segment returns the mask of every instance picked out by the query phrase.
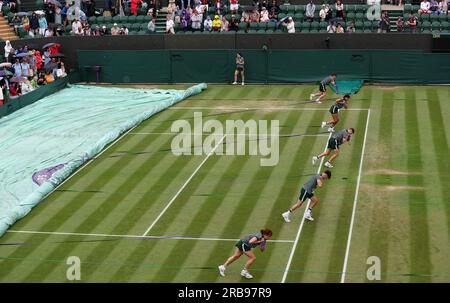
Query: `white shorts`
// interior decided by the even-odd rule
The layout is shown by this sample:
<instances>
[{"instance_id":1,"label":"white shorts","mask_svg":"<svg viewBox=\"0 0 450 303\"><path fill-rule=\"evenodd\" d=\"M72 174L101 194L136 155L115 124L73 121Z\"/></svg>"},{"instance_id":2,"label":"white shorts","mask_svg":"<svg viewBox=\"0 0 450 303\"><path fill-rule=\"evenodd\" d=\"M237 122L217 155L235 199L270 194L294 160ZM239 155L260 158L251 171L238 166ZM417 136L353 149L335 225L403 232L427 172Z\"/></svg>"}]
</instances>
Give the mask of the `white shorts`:
<instances>
[{"instance_id":1,"label":"white shorts","mask_svg":"<svg viewBox=\"0 0 450 303\"><path fill-rule=\"evenodd\" d=\"M230 4L230 10L233 11L237 11L239 7L239 4Z\"/></svg>"}]
</instances>

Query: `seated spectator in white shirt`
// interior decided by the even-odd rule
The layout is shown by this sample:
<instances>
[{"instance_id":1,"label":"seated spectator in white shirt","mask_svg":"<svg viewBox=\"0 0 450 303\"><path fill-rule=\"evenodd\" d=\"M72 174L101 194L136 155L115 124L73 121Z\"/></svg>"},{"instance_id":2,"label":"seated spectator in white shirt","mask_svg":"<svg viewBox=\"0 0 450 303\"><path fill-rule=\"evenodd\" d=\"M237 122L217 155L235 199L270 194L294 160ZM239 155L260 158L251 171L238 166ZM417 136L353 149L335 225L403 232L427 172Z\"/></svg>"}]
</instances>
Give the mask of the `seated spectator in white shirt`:
<instances>
[{"instance_id":1,"label":"seated spectator in white shirt","mask_svg":"<svg viewBox=\"0 0 450 303\"><path fill-rule=\"evenodd\" d=\"M203 17L203 14L199 13L200 12L196 9L194 9L191 18L192 25L192 29L196 30L200 30L201 29L201 25Z\"/></svg>"},{"instance_id":2,"label":"seated spectator in white shirt","mask_svg":"<svg viewBox=\"0 0 450 303\"><path fill-rule=\"evenodd\" d=\"M288 21L287 23L283 23L284 26L286 26L288 33L295 33L295 24L292 17L288 17Z\"/></svg>"},{"instance_id":3,"label":"seated spectator in white shirt","mask_svg":"<svg viewBox=\"0 0 450 303\"><path fill-rule=\"evenodd\" d=\"M82 35L82 26L81 22L77 19L74 19L73 23L72 21L72 31L73 35Z\"/></svg>"},{"instance_id":4,"label":"seated spectator in white shirt","mask_svg":"<svg viewBox=\"0 0 450 303\"><path fill-rule=\"evenodd\" d=\"M211 16L207 16L207 17L204 22L204 31L212 31L212 21L210 17Z\"/></svg>"},{"instance_id":5,"label":"seated spectator in white shirt","mask_svg":"<svg viewBox=\"0 0 450 303\"><path fill-rule=\"evenodd\" d=\"M174 25L175 25L174 22L170 16L168 14L166 24L166 33L173 34L175 34Z\"/></svg>"},{"instance_id":6,"label":"seated spectator in white shirt","mask_svg":"<svg viewBox=\"0 0 450 303\"><path fill-rule=\"evenodd\" d=\"M269 22L269 13L265 7L263 7L260 15L260 22L264 23Z\"/></svg>"},{"instance_id":7,"label":"seated spectator in white shirt","mask_svg":"<svg viewBox=\"0 0 450 303\"><path fill-rule=\"evenodd\" d=\"M430 6L430 2L427 0L423 0L420 5L420 8L418 12L420 14L427 14L431 13Z\"/></svg>"}]
</instances>

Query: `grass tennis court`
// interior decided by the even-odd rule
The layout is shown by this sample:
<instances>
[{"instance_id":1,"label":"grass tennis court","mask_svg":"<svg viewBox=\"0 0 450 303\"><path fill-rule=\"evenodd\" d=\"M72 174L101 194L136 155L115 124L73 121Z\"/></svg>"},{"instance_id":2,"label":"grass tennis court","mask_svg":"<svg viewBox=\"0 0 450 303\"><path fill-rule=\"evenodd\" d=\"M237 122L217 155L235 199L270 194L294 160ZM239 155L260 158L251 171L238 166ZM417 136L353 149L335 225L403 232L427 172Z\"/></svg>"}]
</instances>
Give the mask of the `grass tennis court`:
<instances>
[{"instance_id":1,"label":"grass tennis court","mask_svg":"<svg viewBox=\"0 0 450 303\"><path fill-rule=\"evenodd\" d=\"M350 100L350 110L340 112L341 120L336 129L354 127L357 131L350 144L342 147L340 157L336 160L332 178L317 194L321 201L314 210L315 222L307 222L299 229L304 207L295 213L290 224L285 223L280 215L297 199L300 186L320 167L311 165L311 157L323 151L329 135L320 128L321 121L329 118L328 110L336 95L329 95L323 104L304 103L317 87L302 85L245 86L211 85L206 91L158 114L133 129L62 185L0 239L0 282L66 282L67 257L78 256L81 260L81 282L245 282L239 275L244 260L240 259L228 268L226 278L219 277L217 268L234 250L234 244L238 238L263 227L271 228L275 232L264 253L257 252L257 260L251 269L254 279L250 282L341 282L345 260L347 256L345 282L366 282L367 258L375 255L381 259L381 282L450 282L450 130L450 122L444 118L450 115L450 90L444 86L366 86ZM201 111L204 119L280 120L280 159L278 165L271 167L260 167L259 157L215 155L191 156L172 155L170 127L177 119L192 119L195 111ZM368 127L361 175L360 166L367 123ZM353 209L359 176L360 182L356 209ZM348 249L348 239L350 227L353 235Z\"/></svg>"}]
</instances>

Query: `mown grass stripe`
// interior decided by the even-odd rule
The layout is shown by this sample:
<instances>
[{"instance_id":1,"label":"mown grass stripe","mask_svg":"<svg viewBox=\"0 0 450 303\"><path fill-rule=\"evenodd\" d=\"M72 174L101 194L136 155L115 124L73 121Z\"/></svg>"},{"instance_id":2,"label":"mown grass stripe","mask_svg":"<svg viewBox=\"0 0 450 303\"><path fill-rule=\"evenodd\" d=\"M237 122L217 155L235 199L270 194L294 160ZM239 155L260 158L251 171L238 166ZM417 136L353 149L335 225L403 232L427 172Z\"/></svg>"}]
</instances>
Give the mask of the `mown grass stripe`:
<instances>
[{"instance_id":1,"label":"mown grass stripe","mask_svg":"<svg viewBox=\"0 0 450 303\"><path fill-rule=\"evenodd\" d=\"M377 256L381 262L381 269L382 273L388 272L388 264L390 228L391 213L389 207L389 200L386 198L373 205L370 228L368 248L369 255ZM378 126L378 137L377 144L381 144L386 150L382 149L386 159L384 163L385 167L392 167L391 156L393 152L392 148L393 124L394 113L392 100L394 96L393 91L383 91L381 103L381 109L380 118ZM388 186L393 183L391 178L387 179L382 175L376 175L374 180L376 188L379 188L379 194L384 195L385 192L381 186Z\"/></svg>"},{"instance_id":2,"label":"mown grass stripe","mask_svg":"<svg viewBox=\"0 0 450 303\"><path fill-rule=\"evenodd\" d=\"M427 204L421 204L409 207L409 215L412 222L410 226L411 249L410 254L410 264L411 272L423 272L427 273L431 271L431 264L429 250L430 241L429 240L427 216ZM415 90L408 90L406 93L407 100L405 106L405 133L407 148L411 152L421 148L417 144L420 134L418 125L419 123L417 112L417 100ZM419 153L412 155L407 154L407 165L410 170L423 172L421 154ZM407 175L407 182L409 186L419 186L423 187L424 184L422 175L415 176ZM408 193L408 201L426 200L425 192L421 191L410 191ZM424 282L431 279L424 278ZM410 282L415 281L411 278Z\"/></svg>"}]
</instances>

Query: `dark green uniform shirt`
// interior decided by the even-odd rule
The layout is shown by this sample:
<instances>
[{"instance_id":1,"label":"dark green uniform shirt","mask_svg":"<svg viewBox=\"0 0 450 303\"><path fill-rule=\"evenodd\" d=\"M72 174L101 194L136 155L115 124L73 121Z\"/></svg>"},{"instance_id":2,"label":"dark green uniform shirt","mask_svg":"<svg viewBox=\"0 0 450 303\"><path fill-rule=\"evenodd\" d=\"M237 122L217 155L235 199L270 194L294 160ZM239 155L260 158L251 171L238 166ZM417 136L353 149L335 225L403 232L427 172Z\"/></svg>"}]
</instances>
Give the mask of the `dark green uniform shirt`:
<instances>
[{"instance_id":1,"label":"dark green uniform shirt","mask_svg":"<svg viewBox=\"0 0 450 303\"><path fill-rule=\"evenodd\" d=\"M248 242L253 238L255 237L259 240L260 240L264 237L263 236L261 232L255 232L246 236L239 241L241 241L247 246L253 248L257 247L260 244L258 243L252 243Z\"/></svg>"}]
</instances>

